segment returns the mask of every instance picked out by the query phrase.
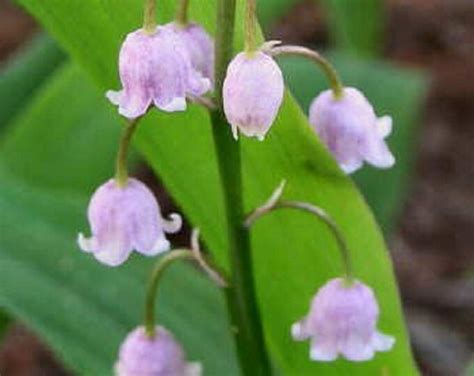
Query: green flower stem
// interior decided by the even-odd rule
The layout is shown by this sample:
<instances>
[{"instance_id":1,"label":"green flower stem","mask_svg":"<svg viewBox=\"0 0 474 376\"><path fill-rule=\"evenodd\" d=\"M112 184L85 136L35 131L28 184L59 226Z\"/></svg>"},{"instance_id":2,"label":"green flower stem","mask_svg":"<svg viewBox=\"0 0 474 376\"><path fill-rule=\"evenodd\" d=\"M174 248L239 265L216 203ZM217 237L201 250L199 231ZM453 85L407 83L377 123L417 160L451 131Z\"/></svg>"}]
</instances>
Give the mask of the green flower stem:
<instances>
[{"instance_id":1,"label":"green flower stem","mask_svg":"<svg viewBox=\"0 0 474 376\"><path fill-rule=\"evenodd\" d=\"M340 251L343 264L345 280L350 284L353 280L353 271L349 248L344 236L339 227L332 217L325 211L321 208L306 202L296 201L282 201L274 200L269 205L265 205L260 208L257 208L253 213L249 215L245 221L245 227L251 227L254 222L265 215L273 211L280 209L295 209L305 211L310 213L320 220L329 228L337 242Z\"/></svg>"},{"instance_id":2,"label":"green flower stem","mask_svg":"<svg viewBox=\"0 0 474 376\"><path fill-rule=\"evenodd\" d=\"M139 122L139 118L128 121L127 125L124 128L121 138L117 155L116 160L116 170L115 179L117 184L122 187L127 184L128 176L127 159L130 142Z\"/></svg>"},{"instance_id":3,"label":"green flower stem","mask_svg":"<svg viewBox=\"0 0 474 376\"><path fill-rule=\"evenodd\" d=\"M184 249L178 249L167 253L159 260L152 272L146 296L145 311L145 328L146 332L149 337L154 337L155 333L155 302L158 286L165 271L173 262L180 260L190 260L194 259L194 255L190 250Z\"/></svg>"},{"instance_id":4,"label":"green flower stem","mask_svg":"<svg viewBox=\"0 0 474 376\"><path fill-rule=\"evenodd\" d=\"M143 29L148 33L153 33L155 30L157 25L156 22L156 1L158 0L145 0L144 7Z\"/></svg>"},{"instance_id":5,"label":"green flower stem","mask_svg":"<svg viewBox=\"0 0 474 376\"><path fill-rule=\"evenodd\" d=\"M226 290L227 305L229 309L232 329L235 341L242 374L247 376L254 375L266 376L271 375L271 371L263 338L263 331L256 297L253 267L251 259L249 234L242 224L244 217L243 207L240 145L232 138L230 128L222 111L222 87L227 67L233 53L233 36L235 17L235 0L218 0L216 44L215 88L217 109L211 113L214 141L218 159L220 178L224 193L226 216L228 231L229 257L231 265L231 277L230 286Z\"/></svg>"},{"instance_id":6,"label":"green flower stem","mask_svg":"<svg viewBox=\"0 0 474 376\"><path fill-rule=\"evenodd\" d=\"M257 12L256 5L256 0L247 0L246 3L245 29L245 51L250 54L254 53L256 50L256 33L257 21L256 10Z\"/></svg>"},{"instance_id":7,"label":"green flower stem","mask_svg":"<svg viewBox=\"0 0 474 376\"><path fill-rule=\"evenodd\" d=\"M331 65L329 61L317 52L308 48L300 46L288 45L284 45L280 46L271 47L267 52L273 56L284 55L288 55L301 56L309 59L317 64L323 71L327 77L334 94L335 98L342 98L344 86L335 68Z\"/></svg>"},{"instance_id":8,"label":"green flower stem","mask_svg":"<svg viewBox=\"0 0 474 376\"><path fill-rule=\"evenodd\" d=\"M188 16L189 0L180 0L179 3L178 9L176 15L176 20L178 24L182 26L186 26L187 25L189 21Z\"/></svg>"}]
</instances>

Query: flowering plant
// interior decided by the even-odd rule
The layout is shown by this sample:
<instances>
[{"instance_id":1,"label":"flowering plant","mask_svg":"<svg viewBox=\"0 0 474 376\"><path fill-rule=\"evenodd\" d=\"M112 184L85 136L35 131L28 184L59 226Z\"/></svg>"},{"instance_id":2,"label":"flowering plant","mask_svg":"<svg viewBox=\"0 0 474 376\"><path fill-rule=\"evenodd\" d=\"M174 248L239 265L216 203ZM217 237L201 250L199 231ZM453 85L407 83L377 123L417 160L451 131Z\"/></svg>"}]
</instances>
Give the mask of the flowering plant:
<instances>
[{"instance_id":1,"label":"flowering plant","mask_svg":"<svg viewBox=\"0 0 474 376\"><path fill-rule=\"evenodd\" d=\"M141 326L139 344L121 348L131 349L133 361L139 363L143 352L143 364L165 352L160 346L172 346L179 359L175 364L184 373L191 361L203 361L203 367L191 367L195 375L213 368L212 362L199 355L206 350L188 344L194 333L216 333L201 323L186 333L184 325L166 325L166 317L182 317L182 313L174 311L155 325L154 294L161 278L171 261L187 259L197 264L225 293L230 319L230 331L219 331L219 336L233 335L240 369L243 374L270 374L272 362L286 374L298 374L329 367L314 362L350 353L338 347L330 357L309 356L307 346L291 341L291 334L297 339L317 337L313 332L291 331L291 327L304 315L311 297L327 280L343 275L341 290L365 282L376 294L368 296L373 308L366 316L368 332L376 337L375 326L380 314L382 330L395 338L373 344L371 336L363 336L362 342L376 351L392 351L382 355L344 356L350 360L368 361L370 365L348 364L348 369L364 372L365 367L397 369L398 365L392 358L403 357L406 361L402 367L411 367L404 329L400 318L396 289L391 281L390 266L383 252L383 243L363 202L338 164L344 169L345 164L338 157L339 148L331 149L331 139L339 137L359 146L342 151L350 154L351 166L361 167L363 159L372 162L373 140L380 146L388 134L386 123L379 133L374 110L366 98L354 104L357 109L341 110L339 119L326 121L333 136L327 139L313 130L291 98L284 95L284 79L277 60L283 54L297 55L317 63L326 75L334 101L344 101L348 97L338 74L327 60L314 51L296 46L257 42L254 1L247 1L245 22L246 44L242 51L231 51L235 4L231 1L208 2L191 18L180 13L174 22L170 16L161 26L155 22L154 1L146 1L145 26L135 25L133 29L98 27L108 30L95 36L107 43L107 32L114 35L116 47L109 53L114 59L86 58L86 51L75 47L78 40L87 41L85 36L68 39L66 45L77 56L84 54L81 59L103 89L110 90L119 87L114 77L120 77L122 91L108 93L108 97L126 123L117 154L115 176L97 189L89 204L90 235L78 236L80 248L96 257L78 253L81 262L102 262L108 266L95 265L97 273L108 273L107 267L116 266L115 275L119 275L133 250L151 257L161 252L147 292L145 321L141 325L138 314L127 320L129 331ZM202 229L204 241L211 253L202 255L195 239L188 248L177 250L169 244L168 234L177 231L180 226L177 215L167 220L167 213L139 180L129 176L127 162L129 144L135 133L145 155L156 160L154 164L194 225ZM291 208L307 211L308 205L317 210L309 210L334 231L329 232L311 218L303 218L295 212L266 215L278 208ZM209 30L201 49L202 34L179 35L190 19L200 31ZM382 269L370 272L363 267L363 262L370 254ZM279 190L267 203L262 201L283 178L287 183L286 191ZM185 185L171 177L184 166L189 174ZM383 149L384 163L372 163L387 168L394 164L389 149ZM126 369L128 351L120 351L116 371ZM202 154L184 153L185 149L196 144L202 145ZM37 5L24 1L35 13L41 8L51 10L48 3ZM332 263L322 266L326 249L335 254ZM157 308L168 305L169 294L158 299ZM364 241L360 241L354 227L367 230ZM217 25L211 25L211 10L218 12ZM137 303L143 294L143 287L134 289ZM167 369L168 365L151 363L153 369ZM198 307L204 302L194 297L190 301ZM342 269L337 254L337 249L342 250ZM369 113L364 117L352 116L359 111ZM262 215L261 224L249 226ZM53 30L64 34L51 20ZM353 337L347 326L346 341ZM206 43L216 40L214 60L214 47ZM185 0L180 12L187 11ZM151 263L149 258L135 262ZM208 128L208 113L213 122ZM76 229L87 233L86 226ZM349 315L341 315L341 324ZM118 354L118 340L113 351ZM377 303L382 294L388 297ZM210 194L214 200L205 201ZM126 339L123 329L120 338Z\"/></svg>"}]
</instances>

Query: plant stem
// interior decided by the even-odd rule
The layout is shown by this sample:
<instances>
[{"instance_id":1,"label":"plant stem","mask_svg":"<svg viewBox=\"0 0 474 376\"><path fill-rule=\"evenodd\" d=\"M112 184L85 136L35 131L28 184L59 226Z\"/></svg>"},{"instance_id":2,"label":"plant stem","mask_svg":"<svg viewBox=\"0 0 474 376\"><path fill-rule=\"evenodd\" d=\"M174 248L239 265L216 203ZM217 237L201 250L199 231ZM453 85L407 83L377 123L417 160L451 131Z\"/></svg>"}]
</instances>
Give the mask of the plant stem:
<instances>
[{"instance_id":1,"label":"plant stem","mask_svg":"<svg viewBox=\"0 0 474 376\"><path fill-rule=\"evenodd\" d=\"M256 0L247 0L246 3L245 29L245 51L251 55L256 49L256 28L257 24L256 11Z\"/></svg>"},{"instance_id":2,"label":"plant stem","mask_svg":"<svg viewBox=\"0 0 474 376\"><path fill-rule=\"evenodd\" d=\"M146 295L145 312L145 328L146 332L149 337L154 337L155 333L155 302L157 293L157 289L165 270L176 260L194 259L193 253L189 250L185 249L174 250L165 254L158 262L152 271Z\"/></svg>"},{"instance_id":3,"label":"plant stem","mask_svg":"<svg viewBox=\"0 0 474 376\"><path fill-rule=\"evenodd\" d=\"M122 187L127 184L128 176L127 159L130 142L138 124L139 120L138 118L129 121L127 125L124 128L120 141L117 155L116 160L116 171L115 178L117 185Z\"/></svg>"},{"instance_id":4,"label":"plant stem","mask_svg":"<svg viewBox=\"0 0 474 376\"><path fill-rule=\"evenodd\" d=\"M229 309L232 329L236 344L242 375L254 375L269 376L271 372L264 342L261 321L256 299L253 266L251 258L249 233L242 224L244 216L243 206L240 146L231 136L230 128L223 113L222 106L222 85L225 77L227 66L233 54L233 36L235 17L235 0L218 0L216 46L216 103L218 108L211 113L214 141L218 159L220 178L224 193L226 216L228 231L229 255L231 266L231 285L226 291L227 304Z\"/></svg>"},{"instance_id":5,"label":"plant stem","mask_svg":"<svg viewBox=\"0 0 474 376\"><path fill-rule=\"evenodd\" d=\"M158 0L145 0L144 8L143 29L144 29L146 33L152 33L155 31L156 27L156 1Z\"/></svg>"},{"instance_id":6,"label":"plant stem","mask_svg":"<svg viewBox=\"0 0 474 376\"><path fill-rule=\"evenodd\" d=\"M176 20L178 24L182 26L186 26L188 23L188 16L189 0L180 0L179 2L178 9L176 15Z\"/></svg>"},{"instance_id":7,"label":"plant stem","mask_svg":"<svg viewBox=\"0 0 474 376\"><path fill-rule=\"evenodd\" d=\"M342 98L344 86L337 72L330 62L325 58L317 52L308 48L300 46L290 45L285 45L283 46L279 46L273 47L267 52L274 56L283 55L290 55L301 56L307 58L311 60L320 66L327 77L334 94L335 99Z\"/></svg>"}]
</instances>

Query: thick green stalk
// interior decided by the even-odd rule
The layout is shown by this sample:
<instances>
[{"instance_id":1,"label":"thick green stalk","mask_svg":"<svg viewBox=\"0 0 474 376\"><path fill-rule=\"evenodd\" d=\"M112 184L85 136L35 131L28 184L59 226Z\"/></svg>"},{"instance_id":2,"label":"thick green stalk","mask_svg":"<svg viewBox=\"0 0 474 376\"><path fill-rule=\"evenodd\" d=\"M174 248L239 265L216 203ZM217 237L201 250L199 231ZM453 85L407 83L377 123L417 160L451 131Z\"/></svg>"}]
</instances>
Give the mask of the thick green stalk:
<instances>
[{"instance_id":1,"label":"thick green stalk","mask_svg":"<svg viewBox=\"0 0 474 376\"><path fill-rule=\"evenodd\" d=\"M235 0L218 0L216 44L216 66L215 87L217 110L212 112L213 133L219 166L220 177L224 192L227 226L228 224L229 255L231 266L231 284L227 290L227 302L232 323L232 330L235 340L242 373L246 375L253 375L269 376L271 372L264 342L261 321L256 299L253 267L251 258L249 232L243 227L244 213L242 191L242 183L240 149L239 143L232 138L230 128L222 111L222 86L228 64L233 54L233 37L235 13Z\"/></svg>"}]
</instances>

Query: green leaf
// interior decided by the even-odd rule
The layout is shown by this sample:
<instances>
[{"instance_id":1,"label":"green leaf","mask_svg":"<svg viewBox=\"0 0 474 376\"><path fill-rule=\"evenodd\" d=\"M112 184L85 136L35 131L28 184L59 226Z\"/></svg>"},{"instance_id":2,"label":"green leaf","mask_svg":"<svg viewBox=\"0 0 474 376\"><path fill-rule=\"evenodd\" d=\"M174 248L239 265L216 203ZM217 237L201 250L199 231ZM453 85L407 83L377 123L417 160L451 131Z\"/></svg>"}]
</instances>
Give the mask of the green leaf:
<instances>
[{"instance_id":1,"label":"green leaf","mask_svg":"<svg viewBox=\"0 0 474 376\"><path fill-rule=\"evenodd\" d=\"M140 324L147 276L152 263L142 257L136 257L124 267L119 269L105 268L77 250L74 240L77 230L85 226L83 219L85 198L71 199L69 195L46 193L29 186L25 186L2 174L0 193L0 209L3 214L0 219L0 271L2 278L0 289L0 304L35 330L50 343L63 360L79 374L98 375L112 374L112 368L116 358L119 345L129 331ZM185 346L190 359L202 360L207 373L217 375L236 375L235 360L231 351L232 347L226 328L226 317L222 297L207 279L188 266L175 266L168 272L160 293L158 311L164 325L170 329Z\"/></svg>"},{"instance_id":2,"label":"green leaf","mask_svg":"<svg viewBox=\"0 0 474 376\"><path fill-rule=\"evenodd\" d=\"M67 66L57 72L23 113L6 138L1 152L0 183L0 270L2 277L0 288L0 305L34 329L48 341L69 367L81 374L111 375L119 345L128 331L141 324L145 285L152 261L141 257L132 257L132 261L120 269L106 268L78 250L75 240L78 231L87 229L85 218L86 194L109 177L119 129L101 95L76 67ZM185 345L189 358L203 361L205 370L210 374L238 374L232 344L227 328L227 318L221 295L211 283L193 268L183 266L171 268L160 293L158 310L162 323L173 331Z\"/></svg>"},{"instance_id":3,"label":"green leaf","mask_svg":"<svg viewBox=\"0 0 474 376\"><path fill-rule=\"evenodd\" d=\"M66 65L47 85L37 90L37 99L24 107L23 112L12 124L1 146L2 159L6 169L29 184L48 188L72 190L79 192L90 192L97 183L111 176L111 168L114 162L116 147L120 131L120 122L107 105L102 93L98 92L87 77L78 78L79 68Z\"/></svg>"},{"instance_id":4,"label":"green leaf","mask_svg":"<svg viewBox=\"0 0 474 376\"><path fill-rule=\"evenodd\" d=\"M337 48L353 55L364 57L373 57L378 55L382 47L384 24L384 14L383 10L384 2L380 0L322 0L322 4L327 8L329 16L329 24L330 34Z\"/></svg>"},{"instance_id":5,"label":"green leaf","mask_svg":"<svg viewBox=\"0 0 474 376\"><path fill-rule=\"evenodd\" d=\"M427 85L426 77L419 72L398 69L386 63L356 59L346 54L332 54L330 60L334 63L346 85L360 88L373 104L378 114L387 114L393 117L394 125L393 133L387 140L397 160L395 167L389 170L381 170L366 166L355 174L355 180L365 196L377 219L386 233L390 233L404 201L409 183L409 178L413 169L413 163L416 152L415 145L418 133L418 118L420 114L421 104L424 99ZM292 58L282 58L280 61L289 87L304 110L307 114L311 102L317 94L327 86L325 78L317 72L313 64L304 60Z\"/></svg>"},{"instance_id":6,"label":"green leaf","mask_svg":"<svg viewBox=\"0 0 474 376\"><path fill-rule=\"evenodd\" d=\"M319 204L330 212L340 225L350 244L357 274L363 280L373 286L380 300L382 329L396 336L397 344L391 353L379 354L374 361L358 364L341 360L330 364L313 363L308 360L308 344L293 343L289 334L291 324L305 314L312 294L328 279L340 274L340 264L334 241L323 227L307 216L296 213L289 214L279 213L263 220L254 229L252 239L259 302L264 322L266 339L277 366L285 374L294 375L323 374L327 375L344 374L364 375L385 373L411 375L416 373L410 351L391 265L381 235L365 202L349 179L343 175L312 132L298 106L291 97L287 96L277 121L264 144L250 139L243 142L245 198L247 208L251 209L265 200L281 179L285 178L289 181L286 196ZM174 115L153 113L145 119L137 136L137 145L193 223L202 229L203 237L221 264L226 265L226 245L222 201L208 117L202 109L192 107L187 113ZM118 86L112 74L115 70L119 44L132 25L140 25L141 1L97 1L71 0L66 4L62 1L21 0L95 79L101 90ZM193 18L207 25L212 24L214 17L214 0L193 5ZM174 2L161 0L160 13L163 19L171 19ZM238 43L242 41L242 32L238 29ZM240 3L238 17L242 17L242 7Z\"/></svg>"},{"instance_id":7,"label":"green leaf","mask_svg":"<svg viewBox=\"0 0 474 376\"><path fill-rule=\"evenodd\" d=\"M3 128L8 122L22 107L24 103L34 91L49 75L53 71L63 62L65 56L54 41L49 37L44 35L39 35L29 42L19 54L9 61L7 65L0 74L0 99L0 128Z\"/></svg>"}]
</instances>

